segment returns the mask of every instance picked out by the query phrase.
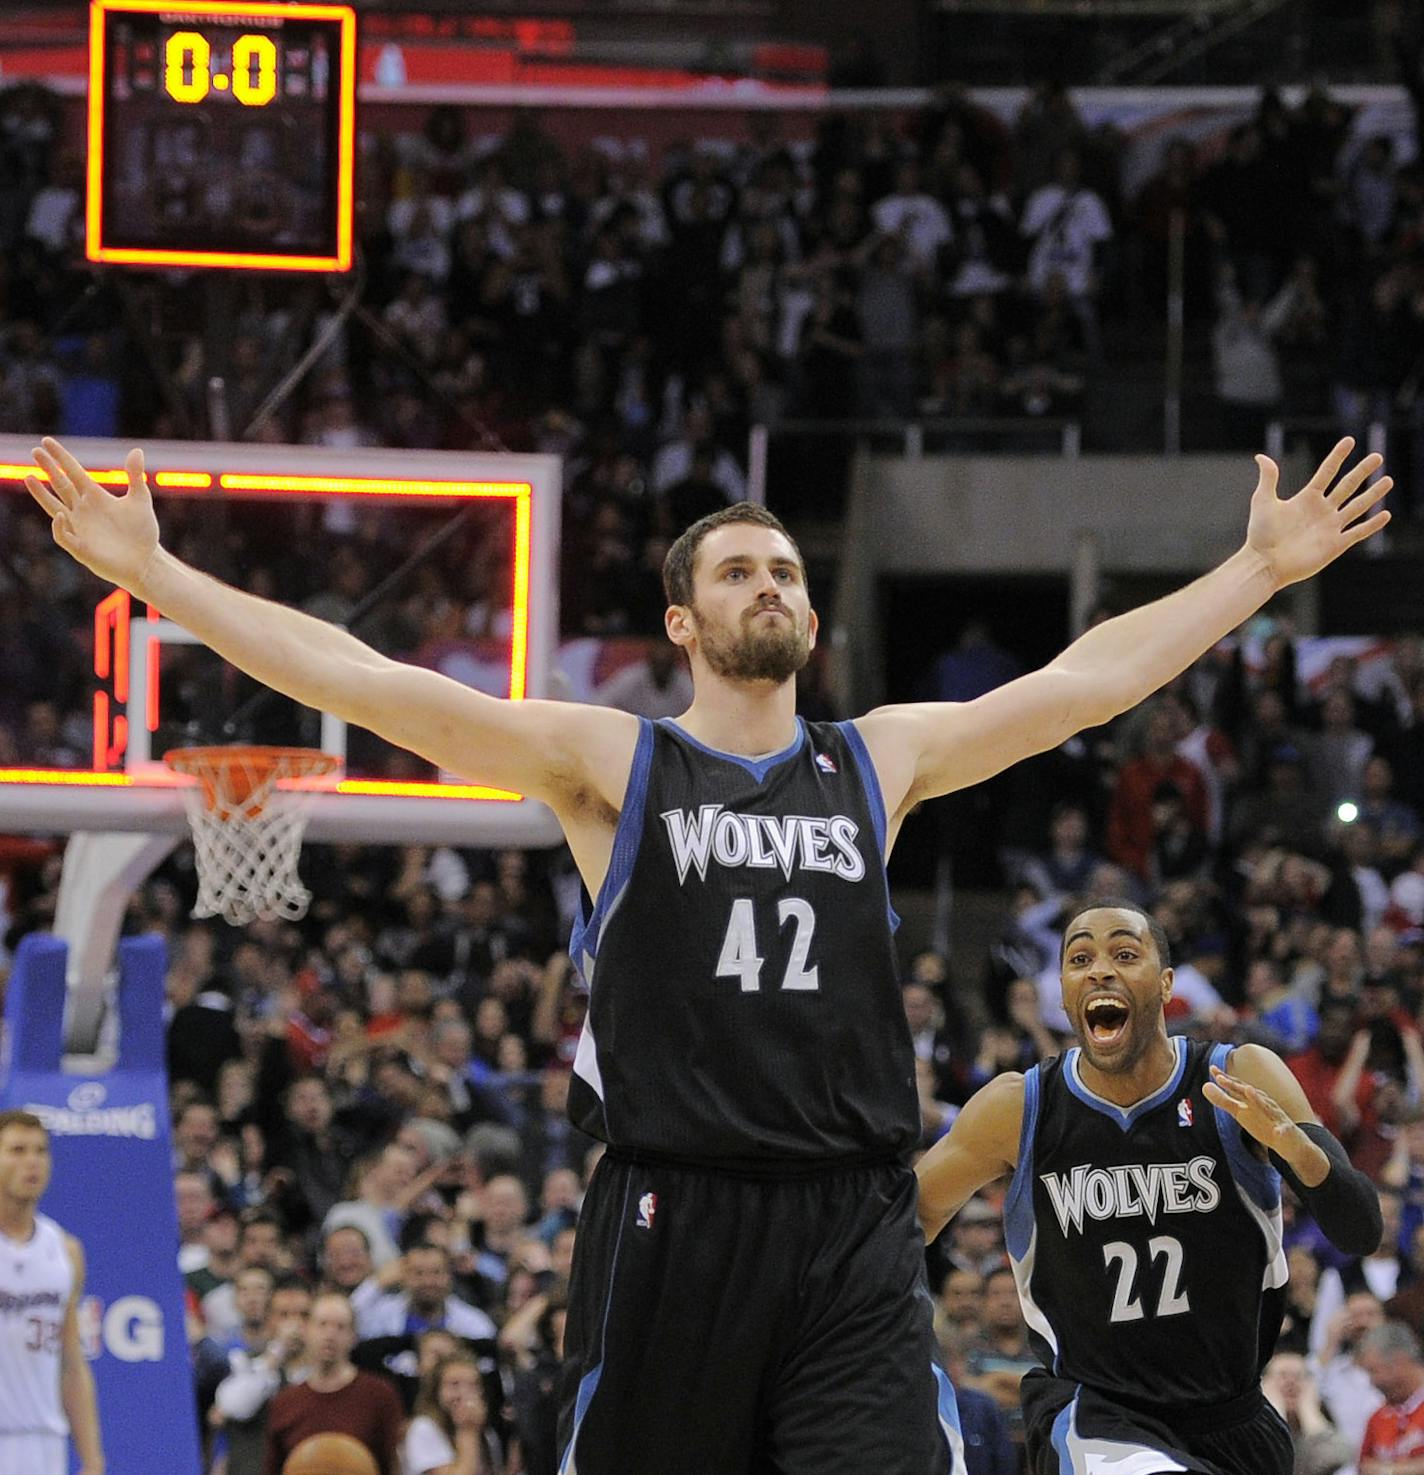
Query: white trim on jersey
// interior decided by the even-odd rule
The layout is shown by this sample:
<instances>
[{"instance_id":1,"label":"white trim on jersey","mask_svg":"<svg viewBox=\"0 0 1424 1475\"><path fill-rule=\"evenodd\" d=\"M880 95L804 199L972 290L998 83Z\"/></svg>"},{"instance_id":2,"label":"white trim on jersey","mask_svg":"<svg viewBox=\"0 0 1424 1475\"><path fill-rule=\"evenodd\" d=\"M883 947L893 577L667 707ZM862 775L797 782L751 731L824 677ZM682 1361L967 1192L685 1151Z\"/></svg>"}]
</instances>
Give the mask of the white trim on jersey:
<instances>
[{"instance_id":1,"label":"white trim on jersey","mask_svg":"<svg viewBox=\"0 0 1424 1475\"><path fill-rule=\"evenodd\" d=\"M1053 1442L1060 1456L1061 1475L1165 1475L1169 1472L1187 1472L1189 1468L1162 1451L1145 1445L1103 1438L1086 1438L1078 1432L1076 1420L1078 1401L1077 1396L1059 1415L1054 1424Z\"/></svg>"},{"instance_id":2,"label":"white trim on jersey","mask_svg":"<svg viewBox=\"0 0 1424 1475\"><path fill-rule=\"evenodd\" d=\"M1228 1173L1243 1205L1260 1230L1265 1242L1267 1260L1262 1283L1264 1290L1274 1290L1285 1286L1289 1278L1289 1269L1283 1242L1283 1219L1279 1204L1268 1213L1255 1202L1249 1192L1235 1180L1228 1161Z\"/></svg>"},{"instance_id":3,"label":"white trim on jersey","mask_svg":"<svg viewBox=\"0 0 1424 1475\"><path fill-rule=\"evenodd\" d=\"M593 1091L601 1103L605 1101L601 1071L597 1058L596 1041L587 1015L581 1029L573 1065L573 1073L579 1076Z\"/></svg>"},{"instance_id":4,"label":"white trim on jersey","mask_svg":"<svg viewBox=\"0 0 1424 1475\"><path fill-rule=\"evenodd\" d=\"M1027 1250L1021 1260L1009 1255L1010 1263L1019 1297L1022 1315L1027 1326L1042 1336L1051 1349L1056 1360L1059 1352L1058 1342L1052 1326L1046 1315L1034 1299L1031 1288L1031 1280L1035 1264L1038 1226L1035 1221Z\"/></svg>"}]
</instances>

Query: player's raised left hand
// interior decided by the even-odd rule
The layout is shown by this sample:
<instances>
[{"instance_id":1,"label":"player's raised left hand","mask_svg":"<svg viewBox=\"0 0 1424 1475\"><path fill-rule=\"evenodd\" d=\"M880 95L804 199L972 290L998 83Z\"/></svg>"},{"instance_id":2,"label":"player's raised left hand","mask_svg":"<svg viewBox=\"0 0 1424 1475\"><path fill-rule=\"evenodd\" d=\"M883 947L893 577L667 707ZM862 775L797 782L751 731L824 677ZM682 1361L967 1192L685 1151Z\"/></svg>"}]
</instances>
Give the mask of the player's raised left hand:
<instances>
[{"instance_id":1,"label":"player's raised left hand","mask_svg":"<svg viewBox=\"0 0 1424 1475\"><path fill-rule=\"evenodd\" d=\"M1279 467L1270 458L1258 454L1259 480L1251 501L1247 544L1267 562L1279 588L1312 577L1351 547L1380 531L1391 517L1383 508L1366 517L1394 485L1388 475L1366 485L1384 463L1378 454L1369 454L1341 475L1356 442L1348 436L1335 446L1303 489L1289 499L1278 496Z\"/></svg>"},{"instance_id":2,"label":"player's raised left hand","mask_svg":"<svg viewBox=\"0 0 1424 1475\"><path fill-rule=\"evenodd\" d=\"M139 595L140 583L158 548L159 532L151 496L145 477L143 452L136 448L126 457L127 495L115 495L96 483L77 459L56 440L48 436L32 454L46 480L30 474L24 482L32 497L50 517L54 542L100 577Z\"/></svg>"},{"instance_id":3,"label":"player's raised left hand","mask_svg":"<svg viewBox=\"0 0 1424 1475\"><path fill-rule=\"evenodd\" d=\"M1228 1112L1246 1133L1269 1150L1288 1160L1300 1130L1289 1115L1270 1095L1245 1081L1212 1065L1210 1069L1210 1080L1204 1084L1203 1093L1211 1104Z\"/></svg>"}]
</instances>

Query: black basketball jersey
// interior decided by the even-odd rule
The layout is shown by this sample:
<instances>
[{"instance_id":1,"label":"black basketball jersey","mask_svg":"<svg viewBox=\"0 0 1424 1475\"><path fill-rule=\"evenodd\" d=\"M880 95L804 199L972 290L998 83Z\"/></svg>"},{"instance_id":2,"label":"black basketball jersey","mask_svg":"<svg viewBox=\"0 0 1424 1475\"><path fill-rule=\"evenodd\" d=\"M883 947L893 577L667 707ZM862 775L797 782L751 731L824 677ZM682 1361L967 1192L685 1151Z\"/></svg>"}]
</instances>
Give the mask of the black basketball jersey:
<instances>
[{"instance_id":1,"label":"black basketball jersey","mask_svg":"<svg viewBox=\"0 0 1424 1475\"><path fill-rule=\"evenodd\" d=\"M1019 1162L1004 1204L1006 1238L1026 1322L1037 1353L1050 1372L1137 1406L1217 1404L1253 1388L1278 1335L1286 1276L1278 1174L1249 1150L1236 1121L1201 1094L1211 1062L1224 1068L1230 1047L1175 1041L1178 1065L1164 1087L1129 1109L1092 1094L1079 1077L1076 1048L1027 1072Z\"/></svg>"},{"instance_id":2,"label":"black basketball jersey","mask_svg":"<svg viewBox=\"0 0 1424 1475\"><path fill-rule=\"evenodd\" d=\"M570 952L590 993L571 1086L570 1113L577 1126L615 1146L692 1161L731 1163L846 1158L906 1152L918 1142L919 1124L912 1045L901 1001L884 864L885 810L870 757L853 724L800 723L788 749L757 761L709 749L669 721L643 721L607 875L592 911L580 914Z\"/></svg>"}]
</instances>

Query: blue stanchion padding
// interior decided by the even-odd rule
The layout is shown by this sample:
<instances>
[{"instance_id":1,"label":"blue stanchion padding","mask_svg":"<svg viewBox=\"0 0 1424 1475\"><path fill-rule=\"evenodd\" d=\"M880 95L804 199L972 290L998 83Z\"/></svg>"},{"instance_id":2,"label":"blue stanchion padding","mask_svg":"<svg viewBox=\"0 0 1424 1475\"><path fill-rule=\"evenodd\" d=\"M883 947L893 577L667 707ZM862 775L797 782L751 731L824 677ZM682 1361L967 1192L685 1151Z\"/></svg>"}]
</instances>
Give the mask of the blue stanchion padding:
<instances>
[{"instance_id":1,"label":"blue stanchion padding","mask_svg":"<svg viewBox=\"0 0 1424 1475\"><path fill-rule=\"evenodd\" d=\"M119 1053L114 1069L97 1077L61 1071L67 947L51 935L32 934L21 940L10 979L4 1013L9 1065L0 1082L0 1106L35 1110L50 1131L55 1173L40 1209L83 1243L87 1261L87 1285L79 1319L95 1377L108 1475L198 1475L200 1461L192 1378L185 1327L183 1284L177 1265L177 1230L163 1020L166 951L160 937L133 938L119 943Z\"/></svg>"}]
</instances>

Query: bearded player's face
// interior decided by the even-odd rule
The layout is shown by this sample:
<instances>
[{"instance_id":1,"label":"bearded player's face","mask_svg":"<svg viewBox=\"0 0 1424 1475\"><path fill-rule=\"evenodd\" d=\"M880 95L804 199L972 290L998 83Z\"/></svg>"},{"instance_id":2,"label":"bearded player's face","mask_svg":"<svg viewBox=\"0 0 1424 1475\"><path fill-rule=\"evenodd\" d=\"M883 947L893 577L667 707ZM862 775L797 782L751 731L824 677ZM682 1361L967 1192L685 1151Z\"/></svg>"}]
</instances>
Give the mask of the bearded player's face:
<instances>
[{"instance_id":1,"label":"bearded player's face","mask_svg":"<svg viewBox=\"0 0 1424 1475\"><path fill-rule=\"evenodd\" d=\"M776 530L752 524L729 524L709 532L698 547L694 569L694 600L689 612L693 634L690 650L697 652L715 675L734 681L784 683L806 666L818 627L796 551L788 539Z\"/></svg>"}]
</instances>

